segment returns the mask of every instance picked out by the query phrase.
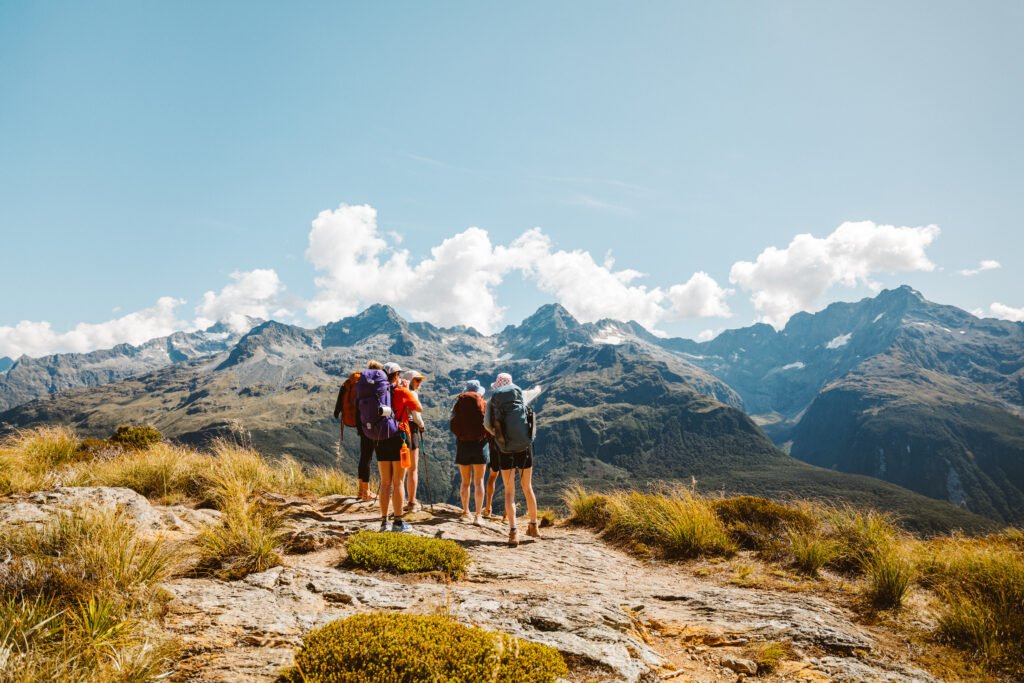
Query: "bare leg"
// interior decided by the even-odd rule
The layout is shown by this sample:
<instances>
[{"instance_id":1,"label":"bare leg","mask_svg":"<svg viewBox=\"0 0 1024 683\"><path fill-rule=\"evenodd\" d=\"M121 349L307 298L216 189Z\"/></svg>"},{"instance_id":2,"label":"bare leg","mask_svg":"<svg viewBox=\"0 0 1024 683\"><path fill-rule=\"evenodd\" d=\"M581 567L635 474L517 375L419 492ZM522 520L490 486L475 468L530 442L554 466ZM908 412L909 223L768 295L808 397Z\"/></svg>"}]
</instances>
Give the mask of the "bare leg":
<instances>
[{"instance_id":1,"label":"bare leg","mask_svg":"<svg viewBox=\"0 0 1024 683\"><path fill-rule=\"evenodd\" d=\"M476 510L476 515L481 516L483 512L484 481L487 464L481 465L472 465L473 486L475 490Z\"/></svg>"},{"instance_id":2,"label":"bare leg","mask_svg":"<svg viewBox=\"0 0 1024 683\"><path fill-rule=\"evenodd\" d=\"M405 470L401 465L400 461L394 461L386 464L390 465L392 482L392 501L395 518L401 518L403 511L403 493L402 480L404 476Z\"/></svg>"},{"instance_id":3,"label":"bare leg","mask_svg":"<svg viewBox=\"0 0 1024 683\"><path fill-rule=\"evenodd\" d=\"M515 474L516 470L514 469L502 470L501 474L505 492L505 513L509 520L510 528L514 529L516 525L515 483Z\"/></svg>"},{"instance_id":4,"label":"bare leg","mask_svg":"<svg viewBox=\"0 0 1024 683\"><path fill-rule=\"evenodd\" d=\"M378 461L378 468L381 480L380 495L378 499L380 504L381 514L382 519L387 519L391 497L389 493L392 483L392 470L390 462L382 462Z\"/></svg>"},{"instance_id":5,"label":"bare leg","mask_svg":"<svg viewBox=\"0 0 1024 683\"><path fill-rule=\"evenodd\" d=\"M459 465L461 477L460 496L462 504L463 514L470 514L469 500L470 498L470 487L472 479L472 466L466 465Z\"/></svg>"},{"instance_id":6,"label":"bare leg","mask_svg":"<svg viewBox=\"0 0 1024 683\"><path fill-rule=\"evenodd\" d=\"M532 467L521 471L520 482L523 489L526 500L530 522L536 524L538 520L538 514L536 498L532 486Z\"/></svg>"},{"instance_id":7,"label":"bare leg","mask_svg":"<svg viewBox=\"0 0 1024 683\"><path fill-rule=\"evenodd\" d=\"M408 469L407 480L408 502L415 503L417 499L418 477L418 460L420 453L420 449L411 449L411 465Z\"/></svg>"},{"instance_id":8,"label":"bare leg","mask_svg":"<svg viewBox=\"0 0 1024 683\"><path fill-rule=\"evenodd\" d=\"M484 508L489 514L491 511L493 494L495 489L496 481L498 477L498 472L488 468L487 472L488 472L486 484L486 488L484 501L485 503Z\"/></svg>"}]
</instances>

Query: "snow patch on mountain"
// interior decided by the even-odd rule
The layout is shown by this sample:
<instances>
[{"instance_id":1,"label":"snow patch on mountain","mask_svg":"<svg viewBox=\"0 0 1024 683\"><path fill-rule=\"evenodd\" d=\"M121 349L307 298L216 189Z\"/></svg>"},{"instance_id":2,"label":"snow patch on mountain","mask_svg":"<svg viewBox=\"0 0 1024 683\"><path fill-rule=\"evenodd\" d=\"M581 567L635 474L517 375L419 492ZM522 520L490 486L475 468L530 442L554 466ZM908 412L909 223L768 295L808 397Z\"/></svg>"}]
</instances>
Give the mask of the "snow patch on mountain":
<instances>
[{"instance_id":1,"label":"snow patch on mountain","mask_svg":"<svg viewBox=\"0 0 1024 683\"><path fill-rule=\"evenodd\" d=\"M842 335L837 336L826 344L826 348L834 350L846 345L849 341L853 333L847 333Z\"/></svg>"}]
</instances>

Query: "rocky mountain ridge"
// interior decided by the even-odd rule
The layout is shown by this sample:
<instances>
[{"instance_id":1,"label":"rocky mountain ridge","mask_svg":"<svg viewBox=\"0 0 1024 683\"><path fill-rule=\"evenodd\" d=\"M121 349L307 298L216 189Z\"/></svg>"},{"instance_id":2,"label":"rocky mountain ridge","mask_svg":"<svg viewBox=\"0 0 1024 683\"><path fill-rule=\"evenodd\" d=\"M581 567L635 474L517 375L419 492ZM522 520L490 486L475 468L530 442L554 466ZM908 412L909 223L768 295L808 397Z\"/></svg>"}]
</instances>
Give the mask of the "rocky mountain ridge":
<instances>
[{"instance_id":1,"label":"rocky mountain ridge","mask_svg":"<svg viewBox=\"0 0 1024 683\"><path fill-rule=\"evenodd\" d=\"M0 410L11 408L34 399L58 392L102 385L162 368L172 364L219 353L234 346L243 336L223 323L218 323L204 330L192 332L177 332L165 337L154 338L140 345L120 344L108 349L84 353L56 354L34 358L26 355L14 361L5 357L0 360ZM255 324L262 321L250 319L250 323Z\"/></svg>"},{"instance_id":2,"label":"rocky mountain ridge","mask_svg":"<svg viewBox=\"0 0 1024 683\"><path fill-rule=\"evenodd\" d=\"M311 330L272 321L256 326L227 351L171 364L156 371L90 389L58 393L0 414L8 429L43 422L70 424L82 434L104 436L121 422L151 423L167 435L194 445L239 428L250 434L259 448L270 454L288 453L310 463L338 462L354 472L357 441L349 429L338 452L338 425L329 418L337 389L344 377L370 359L395 360L429 375L421 393L429 428L424 445L438 499L449 500L456 490L457 472L451 461L454 446L447 429L448 408L468 377L489 381L500 371L508 371L524 385L541 384L546 388L535 404L542 420L538 438L538 491L544 501L555 503L562 485L573 478L595 486L638 486L696 479L704 490L847 500L896 510L918 529L983 528L985 521L945 503L928 500L876 479L839 474L805 465L779 451L741 409L742 397L687 356L634 324L611 323L580 324L560 306L545 306L521 324L488 337L466 328L439 328L426 323L408 323L387 306L372 306L358 315Z\"/></svg>"}]
</instances>

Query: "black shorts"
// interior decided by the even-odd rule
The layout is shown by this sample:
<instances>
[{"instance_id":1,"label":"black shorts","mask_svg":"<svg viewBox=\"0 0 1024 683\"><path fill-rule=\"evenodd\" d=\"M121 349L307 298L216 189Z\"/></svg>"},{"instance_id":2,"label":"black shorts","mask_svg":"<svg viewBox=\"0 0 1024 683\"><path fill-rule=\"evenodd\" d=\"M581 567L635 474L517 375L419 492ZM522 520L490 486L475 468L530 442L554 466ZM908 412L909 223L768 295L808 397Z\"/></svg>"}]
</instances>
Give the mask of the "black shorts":
<instances>
[{"instance_id":1,"label":"black shorts","mask_svg":"<svg viewBox=\"0 0 1024 683\"><path fill-rule=\"evenodd\" d=\"M378 462L395 462L400 460L401 447L404 441L400 432L389 439L381 441L374 442L374 448Z\"/></svg>"},{"instance_id":2,"label":"black shorts","mask_svg":"<svg viewBox=\"0 0 1024 683\"><path fill-rule=\"evenodd\" d=\"M415 450L421 448L422 438L422 432L412 429L410 429L410 439L409 446L410 450Z\"/></svg>"},{"instance_id":3,"label":"black shorts","mask_svg":"<svg viewBox=\"0 0 1024 683\"><path fill-rule=\"evenodd\" d=\"M480 465L485 465L488 463L489 453L488 443L486 439L476 441L457 441L456 464L461 466Z\"/></svg>"},{"instance_id":4,"label":"black shorts","mask_svg":"<svg viewBox=\"0 0 1024 683\"><path fill-rule=\"evenodd\" d=\"M528 449L518 453L500 453L500 469L503 471L514 469L527 469L532 468L532 449Z\"/></svg>"}]
</instances>

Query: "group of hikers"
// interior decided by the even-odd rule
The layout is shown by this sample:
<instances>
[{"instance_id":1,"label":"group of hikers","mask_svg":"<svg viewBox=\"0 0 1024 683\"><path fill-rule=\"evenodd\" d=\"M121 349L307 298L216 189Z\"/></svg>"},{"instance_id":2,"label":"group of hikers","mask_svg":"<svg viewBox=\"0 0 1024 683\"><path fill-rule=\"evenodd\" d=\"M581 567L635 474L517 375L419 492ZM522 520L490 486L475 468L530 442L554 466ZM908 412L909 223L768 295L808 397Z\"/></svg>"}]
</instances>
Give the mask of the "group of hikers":
<instances>
[{"instance_id":1,"label":"group of hikers","mask_svg":"<svg viewBox=\"0 0 1024 683\"><path fill-rule=\"evenodd\" d=\"M414 370L404 370L398 363L370 361L365 369L351 374L339 390L333 417L340 420L342 437L346 426L356 429L359 435L358 496L363 501L378 500L381 514L380 532L389 531L389 509L393 516L390 531L408 532L411 528L403 513L418 511L419 466L425 425L418 390L426 376ZM456 438L456 461L461 475L462 521L481 525L484 519L497 519L490 509L498 474L502 477L505 493L504 522L509 524L508 545L515 547L520 542L516 522L515 487L517 473L527 503L529 522L526 535L539 539L537 505L532 486L533 450L536 422L529 404L542 390L538 387L524 391L515 384L510 374L501 372L491 385L492 395L485 401L483 384L475 379L469 380L450 410L449 428ZM376 496L370 489L370 466L375 453L380 477L380 488ZM471 513L470 498L475 498L475 514Z\"/></svg>"}]
</instances>

